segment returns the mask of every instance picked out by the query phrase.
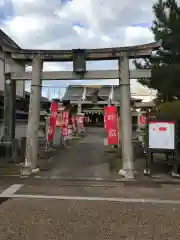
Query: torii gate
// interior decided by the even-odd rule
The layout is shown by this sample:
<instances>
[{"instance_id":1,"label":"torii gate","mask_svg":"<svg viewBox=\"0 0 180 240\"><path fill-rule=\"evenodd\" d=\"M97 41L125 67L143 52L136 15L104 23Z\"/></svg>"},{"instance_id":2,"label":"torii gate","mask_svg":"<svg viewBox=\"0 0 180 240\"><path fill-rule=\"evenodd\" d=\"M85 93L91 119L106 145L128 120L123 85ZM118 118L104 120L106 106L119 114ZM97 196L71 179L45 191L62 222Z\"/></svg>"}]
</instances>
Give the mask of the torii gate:
<instances>
[{"instance_id":1,"label":"torii gate","mask_svg":"<svg viewBox=\"0 0 180 240\"><path fill-rule=\"evenodd\" d=\"M29 115L27 131L26 156L25 157L25 168L29 174L36 168L38 157L38 133L40 118L40 107L41 85L41 80L56 80L95 79L119 79L121 103L120 111L122 150L123 171L125 177L134 177L133 172L134 168L133 163L132 129L131 107L130 102L131 98L130 87L130 78L136 79L141 78L147 78L151 77L151 70L137 70L129 71L129 59L137 58L150 57L153 50L159 49L162 45L158 42L148 44L136 46L115 48L93 49L60 50L44 50L22 49L12 49L10 50L4 47L3 51L11 55L12 59L20 62L26 64L32 63L32 72L12 72L6 78L5 89L7 89L14 85L8 83L18 80L31 80L31 89L29 109ZM106 70L86 71L86 61L119 60L118 70ZM42 72L43 63L44 61L62 62L73 61L73 71ZM5 114L8 114L8 110L11 111L11 106L5 112Z\"/></svg>"}]
</instances>

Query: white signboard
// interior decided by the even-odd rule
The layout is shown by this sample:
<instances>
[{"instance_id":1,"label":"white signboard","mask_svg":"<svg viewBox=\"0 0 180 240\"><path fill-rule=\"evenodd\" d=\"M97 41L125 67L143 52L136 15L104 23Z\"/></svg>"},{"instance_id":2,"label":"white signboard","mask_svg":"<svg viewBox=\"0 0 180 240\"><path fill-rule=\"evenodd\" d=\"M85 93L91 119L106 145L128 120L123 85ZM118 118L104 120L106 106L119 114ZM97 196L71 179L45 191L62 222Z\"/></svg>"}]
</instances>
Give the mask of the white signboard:
<instances>
[{"instance_id":1,"label":"white signboard","mask_svg":"<svg viewBox=\"0 0 180 240\"><path fill-rule=\"evenodd\" d=\"M175 149L175 122L149 122L149 148L154 149Z\"/></svg>"}]
</instances>

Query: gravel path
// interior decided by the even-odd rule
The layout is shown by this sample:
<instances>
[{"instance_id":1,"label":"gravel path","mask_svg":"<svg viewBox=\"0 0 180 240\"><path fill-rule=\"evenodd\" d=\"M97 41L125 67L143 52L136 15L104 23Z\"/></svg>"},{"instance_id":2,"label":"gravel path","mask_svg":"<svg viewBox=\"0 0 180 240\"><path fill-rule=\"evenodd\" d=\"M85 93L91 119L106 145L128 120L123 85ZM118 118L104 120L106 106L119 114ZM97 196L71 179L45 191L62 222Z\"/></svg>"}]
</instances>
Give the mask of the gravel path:
<instances>
[{"instance_id":1,"label":"gravel path","mask_svg":"<svg viewBox=\"0 0 180 240\"><path fill-rule=\"evenodd\" d=\"M123 239L133 240L131 239L139 240L158 239L156 240L180 239L180 232L179 228L180 216L180 210L179 206L173 205L127 203L92 202L88 201L62 200L37 200L13 199L2 204L0 208L0 239L5 240L9 239L14 240L61 240L72 240L76 239L81 240L87 239L88 240L117 240Z\"/></svg>"}]
</instances>

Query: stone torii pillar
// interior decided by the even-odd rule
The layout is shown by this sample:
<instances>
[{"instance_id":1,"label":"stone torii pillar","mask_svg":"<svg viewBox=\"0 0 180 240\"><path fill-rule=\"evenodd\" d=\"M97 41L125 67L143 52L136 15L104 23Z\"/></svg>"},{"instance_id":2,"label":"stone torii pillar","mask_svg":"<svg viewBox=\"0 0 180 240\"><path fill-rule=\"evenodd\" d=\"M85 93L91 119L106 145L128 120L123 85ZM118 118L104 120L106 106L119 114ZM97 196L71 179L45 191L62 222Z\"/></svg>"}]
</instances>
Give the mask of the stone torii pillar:
<instances>
[{"instance_id":1,"label":"stone torii pillar","mask_svg":"<svg viewBox=\"0 0 180 240\"><path fill-rule=\"evenodd\" d=\"M122 169L120 169L119 174L125 177L126 178L133 178L134 176L133 154L132 135L132 126L131 105L131 99L130 82L129 65L129 61L128 57L126 53L122 53L122 55L119 60L119 74L120 94L121 101L120 110L120 121L122 148Z\"/></svg>"},{"instance_id":2,"label":"stone torii pillar","mask_svg":"<svg viewBox=\"0 0 180 240\"><path fill-rule=\"evenodd\" d=\"M32 73L31 90L30 97L29 110L28 123L27 132L26 149L25 162L25 166L22 173L26 175L30 174L34 171L36 171L36 166L38 159L38 135L40 119L40 107L41 87L41 75L43 66L43 62L39 55L35 55L32 62Z\"/></svg>"}]
</instances>

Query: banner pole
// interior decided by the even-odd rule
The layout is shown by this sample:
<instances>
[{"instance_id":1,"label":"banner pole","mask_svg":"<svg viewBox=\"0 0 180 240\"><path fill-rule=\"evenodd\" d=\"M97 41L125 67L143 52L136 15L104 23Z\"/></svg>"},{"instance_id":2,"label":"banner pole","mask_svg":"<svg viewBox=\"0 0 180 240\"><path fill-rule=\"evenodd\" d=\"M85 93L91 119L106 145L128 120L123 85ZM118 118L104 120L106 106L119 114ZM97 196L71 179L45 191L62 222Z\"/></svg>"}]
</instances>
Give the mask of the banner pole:
<instances>
[{"instance_id":1,"label":"banner pole","mask_svg":"<svg viewBox=\"0 0 180 240\"><path fill-rule=\"evenodd\" d=\"M50 119L50 115L48 118L48 124L47 122L47 118L46 121L46 145L45 150L48 150L48 135L49 131ZM48 125L48 126L47 127L47 125Z\"/></svg>"}]
</instances>

